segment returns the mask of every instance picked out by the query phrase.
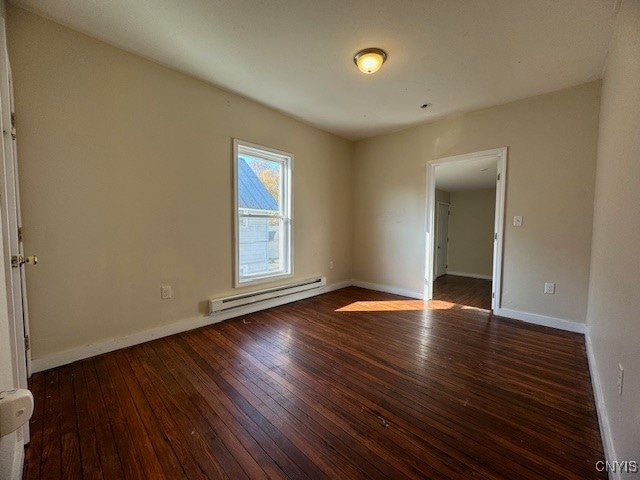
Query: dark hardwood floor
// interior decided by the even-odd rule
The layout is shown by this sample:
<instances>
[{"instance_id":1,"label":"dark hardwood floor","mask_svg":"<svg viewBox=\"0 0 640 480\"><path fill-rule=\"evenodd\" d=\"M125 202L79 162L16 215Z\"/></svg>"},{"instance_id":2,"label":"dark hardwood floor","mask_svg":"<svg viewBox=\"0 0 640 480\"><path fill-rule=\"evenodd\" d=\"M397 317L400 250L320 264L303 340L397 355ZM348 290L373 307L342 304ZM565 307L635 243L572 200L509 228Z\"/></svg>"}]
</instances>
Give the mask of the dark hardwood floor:
<instances>
[{"instance_id":1,"label":"dark hardwood floor","mask_svg":"<svg viewBox=\"0 0 640 480\"><path fill-rule=\"evenodd\" d=\"M448 275L444 275L436 279L434 283L433 299L463 305L489 310L491 309L492 280L488 280Z\"/></svg>"},{"instance_id":2,"label":"dark hardwood floor","mask_svg":"<svg viewBox=\"0 0 640 480\"><path fill-rule=\"evenodd\" d=\"M441 300L426 303L353 287L104 355L34 375L30 383L37 405L31 424L32 440L26 451L25 479L218 479L294 478L299 479L438 479L442 478L567 479L607 478L594 467L603 455L582 335L490 316L488 311L469 309Z\"/></svg>"}]
</instances>

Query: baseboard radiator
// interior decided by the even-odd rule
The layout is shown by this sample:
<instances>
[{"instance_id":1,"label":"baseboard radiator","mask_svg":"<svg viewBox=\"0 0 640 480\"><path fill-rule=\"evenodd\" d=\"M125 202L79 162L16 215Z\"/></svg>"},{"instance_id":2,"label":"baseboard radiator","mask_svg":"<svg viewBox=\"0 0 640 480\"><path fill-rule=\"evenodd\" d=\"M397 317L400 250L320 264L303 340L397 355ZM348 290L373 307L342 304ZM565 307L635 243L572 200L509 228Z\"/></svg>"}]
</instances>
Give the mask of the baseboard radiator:
<instances>
[{"instance_id":1,"label":"baseboard radiator","mask_svg":"<svg viewBox=\"0 0 640 480\"><path fill-rule=\"evenodd\" d=\"M261 304L265 304L265 308L268 308L267 304L273 303L274 299L278 299L280 303L287 303L287 298L291 301L297 300L297 294L324 287L326 284L326 277L318 277L295 283L243 294L209 300L209 307L210 315L217 315L239 309L248 305L257 306Z\"/></svg>"}]
</instances>

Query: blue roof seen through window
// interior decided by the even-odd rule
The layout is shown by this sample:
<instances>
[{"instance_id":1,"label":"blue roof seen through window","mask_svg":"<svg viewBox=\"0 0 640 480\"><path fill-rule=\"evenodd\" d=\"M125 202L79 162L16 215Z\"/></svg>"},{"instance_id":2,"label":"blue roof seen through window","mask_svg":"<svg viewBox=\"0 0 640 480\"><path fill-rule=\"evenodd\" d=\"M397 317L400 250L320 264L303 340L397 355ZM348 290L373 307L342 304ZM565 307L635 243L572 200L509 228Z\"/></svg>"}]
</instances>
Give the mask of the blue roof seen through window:
<instances>
[{"instance_id":1,"label":"blue roof seen through window","mask_svg":"<svg viewBox=\"0 0 640 480\"><path fill-rule=\"evenodd\" d=\"M277 201L267 189L260 179L246 161L244 157L238 157L238 196L239 208L260 210L277 211L279 210Z\"/></svg>"}]
</instances>

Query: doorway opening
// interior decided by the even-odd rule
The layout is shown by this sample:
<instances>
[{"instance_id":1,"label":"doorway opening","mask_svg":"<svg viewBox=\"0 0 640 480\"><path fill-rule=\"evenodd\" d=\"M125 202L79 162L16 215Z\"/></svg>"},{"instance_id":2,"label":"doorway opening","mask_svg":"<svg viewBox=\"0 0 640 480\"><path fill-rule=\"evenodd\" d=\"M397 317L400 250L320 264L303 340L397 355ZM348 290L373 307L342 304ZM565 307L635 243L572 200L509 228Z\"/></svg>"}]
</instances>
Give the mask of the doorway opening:
<instances>
[{"instance_id":1,"label":"doorway opening","mask_svg":"<svg viewBox=\"0 0 640 480\"><path fill-rule=\"evenodd\" d=\"M494 310L501 306L502 263L507 153L507 147L439 159L428 163L427 200L427 246L425 272L425 299Z\"/></svg>"}]
</instances>

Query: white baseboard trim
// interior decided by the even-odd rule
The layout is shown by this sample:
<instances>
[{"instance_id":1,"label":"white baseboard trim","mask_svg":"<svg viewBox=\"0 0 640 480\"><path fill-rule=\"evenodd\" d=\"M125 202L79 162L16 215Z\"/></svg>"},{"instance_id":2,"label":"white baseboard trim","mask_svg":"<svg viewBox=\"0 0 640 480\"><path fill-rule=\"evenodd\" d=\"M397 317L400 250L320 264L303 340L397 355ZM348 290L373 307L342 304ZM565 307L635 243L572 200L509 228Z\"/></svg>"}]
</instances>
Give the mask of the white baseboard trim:
<instances>
[{"instance_id":1,"label":"white baseboard trim","mask_svg":"<svg viewBox=\"0 0 640 480\"><path fill-rule=\"evenodd\" d=\"M458 276L472 278L483 279L488 280L492 280L492 275L487 275L472 273L462 272L447 270L446 273L448 275Z\"/></svg>"},{"instance_id":2,"label":"white baseboard trim","mask_svg":"<svg viewBox=\"0 0 640 480\"><path fill-rule=\"evenodd\" d=\"M423 293L417 292L394 286L374 283L365 282L357 280L352 280L351 285L362 288L384 292L417 299L423 299L424 297Z\"/></svg>"},{"instance_id":3,"label":"white baseboard trim","mask_svg":"<svg viewBox=\"0 0 640 480\"><path fill-rule=\"evenodd\" d=\"M350 286L352 281L343 281L312 290L300 292L286 297L277 298L225 312L219 314L196 317L121 337L114 338L74 348L31 360L32 373L38 372L54 368L87 358L117 350L186 331L213 324L232 318L319 295Z\"/></svg>"},{"instance_id":4,"label":"white baseboard trim","mask_svg":"<svg viewBox=\"0 0 640 480\"><path fill-rule=\"evenodd\" d=\"M605 404L603 391L596 364L591 338L587 330L585 337L585 341L587 356L591 379L592 386L594 394L598 420L603 443L604 452L606 461L613 462L616 460L615 449L609 420ZM622 478L621 472L610 472L608 477L612 480L617 480Z\"/></svg>"},{"instance_id":5,"label":"white baseboard trim","mask_svg":"<svg viewBox=\"0 0 640 480\"><path fill-rule=\"evenodd\" d=\"M586 324L553 317L504 308L499 308L494 311L494 315L518 320L534 324L545 326L562 330L575 332L585 334L587 330Z\"/></svg>"},{"instance_id":6,"label":"white baseboard trim","mask_svg":"<svg viewBox=\"0 0 640 480\"><path fill-rule=\"evenodd\" d=\"M113 338L77 347L38 358L34 358L31 363L32 373L43 371L71 363L77 361L146 342L155 339L160 338L204 326L223 320L206 316L201 317L195 317L178 322L154 328L140 332L120 337Z\"/></svg>"}]
</instances>

